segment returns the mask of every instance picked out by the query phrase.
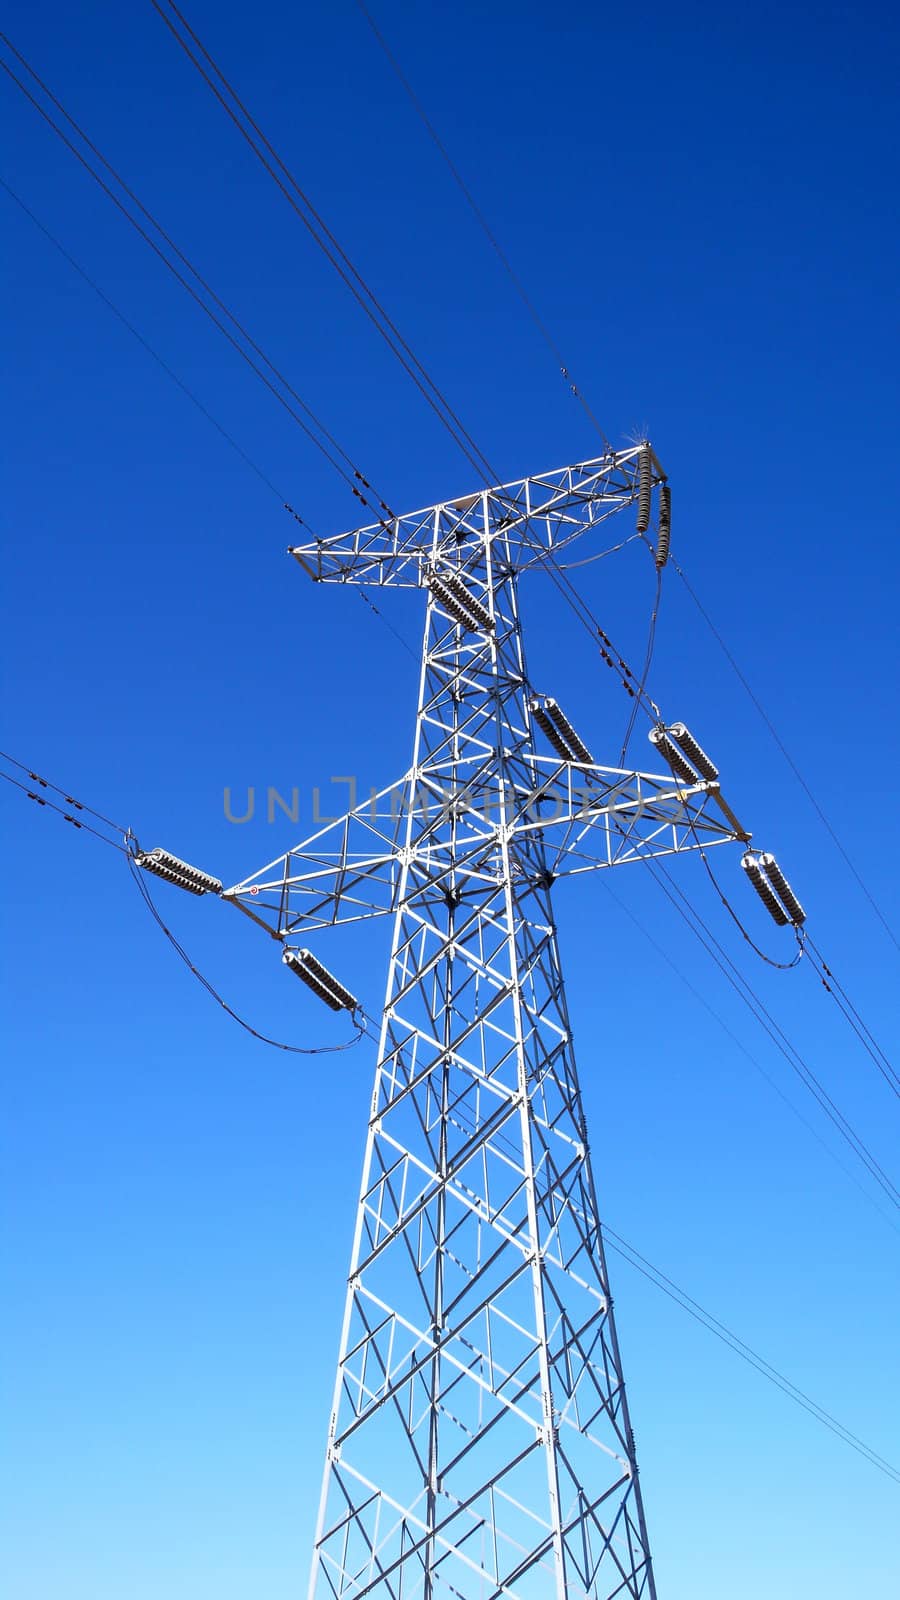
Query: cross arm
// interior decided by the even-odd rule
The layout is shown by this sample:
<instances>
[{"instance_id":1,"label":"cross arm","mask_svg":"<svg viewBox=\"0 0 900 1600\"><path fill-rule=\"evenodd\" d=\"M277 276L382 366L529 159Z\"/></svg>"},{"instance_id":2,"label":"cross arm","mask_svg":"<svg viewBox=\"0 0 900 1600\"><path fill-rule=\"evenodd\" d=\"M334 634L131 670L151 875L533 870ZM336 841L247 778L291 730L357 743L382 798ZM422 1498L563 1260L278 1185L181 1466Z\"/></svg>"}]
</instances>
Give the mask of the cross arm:
<instances>
[{"instance_id":1,"label":"cross arm","mask_svg":"<svg viewBox=\"0 0 900 1600\"><path fill-rule=\"evenodd\" d=\"M750 838L722 794L719 783L701 780L691 785L680 784L669 774L661 775L552 762L537 757L539 781L511 825L514 838L525 843L531 836L540 835L547 870L554 879L631 861L685 852L734 841L748 842Z\"/></svg>"},{"instance_id":2,"label":"cross arm","mask_svg":"<svg viewBox=\"0 0 900 1600\"><path fill-rule=\"evenodd\" d=\"M539 844L541 869L554 878L749 838L721 794L718 783L702 781L686 786L667 776L567 763L535 756L517 780L445 791L439 784L414 783L410 774L222 893L224 898L281 941L324 927L365 920L394 911L405 892L444 898L458 893L467 880L493 882L501 872L500 842L505 835L522 872L532 871Z\"/></svg>"},{"instance_id":3,"label":"cross arm","mask_svg":"<svg viewBox=\"0 0 900 1600\"><path fill-rule=\"evenodd\" d=\"M499 539L504 561L520 571L562 550L638 497L641 445L621 451L609 451L602 457L442 502L403 516L385 516L369 526L293 546L289 551L315 581L421 587L426 564L452 557L455 564L464 563L467 550ZM665 475L651 452L651 482L665 482Z\"/></svg>"},{"instance_id":4,"label":"cross arm","mask_svg":"<svg viewBox=\"0 0 900 1600\"><path fill-rule=\"evenodd\" d=\"M381 791L224 892L223 897L277 938L284 939L297 932L364 920L390 911L395 907L402 866L402 848L406 780Z\"/></svg>"}]
</instances>

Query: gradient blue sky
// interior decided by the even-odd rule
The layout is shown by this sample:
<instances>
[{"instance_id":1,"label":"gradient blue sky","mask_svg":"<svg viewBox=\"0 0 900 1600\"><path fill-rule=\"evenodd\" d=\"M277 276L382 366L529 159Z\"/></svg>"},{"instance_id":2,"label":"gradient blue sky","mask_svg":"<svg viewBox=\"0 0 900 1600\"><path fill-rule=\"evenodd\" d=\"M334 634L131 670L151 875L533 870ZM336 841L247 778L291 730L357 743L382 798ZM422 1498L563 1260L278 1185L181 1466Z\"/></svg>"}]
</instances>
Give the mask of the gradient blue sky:
<instances>
[{"instance_id":1,"label":"gradient blue sky","mask_svg":"<svg viewBox=\"0 0 900 1600\"><path fill-rule=\"evenodd\" d=\"M673 482L674 548L873 890L896 922L900 875L891 827L897 786L896 210L897 19L888 5L417 6L376 0L375 12L615 443L647 426ZM146 915L118 857L4 792L7 1004L4 1482L6 1593L17 1600L286 1600L304 1592L371 1076L372 1047L314 1061L274 1054L238 1032L183 970ZM354 772L363 789L400 775L409 757L416 672L408 654L353 593L315 590L283 553L295 529L264 486L1 191L6 335L5 745L136 831L235 881L311 830L311 786ZM596 880L560 889L557 909L603 1209L611 1224L883 1454L897 1459L897 1233L827 1155ZM189 15L505 478L585 457L597 444L352 4L242 7L191 0ZM5 27L26 56L400 509L476 487L461 459L172 42L150 5L9 3ZM612 1269L661 1600L827 1600L892 1591L898 1581L897 1488L820 1428L614 1257ZM351 496L7 82L2 175L317 529L354 522ZM671 718L684 717L717 760L735 805L796 883L818 942L896 1060L899 958L672 572L667 574L651 688ZM886 1168L897 1175L897 1105L807 969L776 975L744 955L695 860L678 875ZM284 974L271 944L221 906L159 889L159 903L208 975L265 1030L298 1042L334 1042L345 1028ZM623 701L539 577L523 596L532 679L558 695L601 759L617 758ZM640 869L621 870L611 886L845 1161L795 1080ZM583 572L583 589L626 655L641 656L652 584L647 557L636 547ZM390 932L381 926L322 951L377 1010ZM222 794L300 787L303 822L228 824ZM718 863L762 941L784 952L728 853ZM422 599L403 594L383 609L416 648Z\"/></svg>"}]
</instances>

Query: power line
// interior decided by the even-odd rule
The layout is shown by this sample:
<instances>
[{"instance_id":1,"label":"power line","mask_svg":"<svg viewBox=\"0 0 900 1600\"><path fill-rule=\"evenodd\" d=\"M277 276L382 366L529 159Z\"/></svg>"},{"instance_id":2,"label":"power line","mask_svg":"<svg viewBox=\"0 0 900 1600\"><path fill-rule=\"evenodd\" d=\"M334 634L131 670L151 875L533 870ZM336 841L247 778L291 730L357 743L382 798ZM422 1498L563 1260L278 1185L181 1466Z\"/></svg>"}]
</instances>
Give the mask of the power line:
<instances>
[{"instance_id":1,"label":"power line","mask_svg":"<svg viewBox=\"0 0 900 1600\"><path fill-rule=\"evenodd\" d=\"M812 964L817 973L824 988L833 998L881 1075L895 1094L900 1098L900 1076L890 1060L869 1029L859 1012L812 940L807 933L805 943Z\"/></svg>"},{"instance_id":2,"label":"power line","mask_svg":"<svg viewBox=\"0 0 900 1600\"><path fill-rule=\"evenodd\" d=\"M311 1055L343 1051L355 1044L366 1030L366 1018L362 1012L354 1037L338 1045L302 1047L281 1042L261 1033L232 1008L193 962L184 947L164 922L135 860L136 841L132 830L116 824L103 813L76 798L65 789L35 772L26 764L0 750L0 758L27 775L36 787L32 789L13 775L0 771L0 777L24 793L31 800L61 816L77 829L85 831L125 855L130 873L148 910L183 962L208 993L239 1026L260 1042L289 1053ZM49 791L62 796L72 809L68 812L39 790ZM120 835L120 839L111 838L86 820L86 816L91 816L105 827Z\"/></svg>"},{"instance_id":3,"label":"power line","mask_svg":"<svg viewBox=\"0 0 900 1600\"><path fill-rule=\"evenodd\" d=\"M50 100L60 111L86 145L97 157L133 203L138 206L140 211L147 219L165 241L168 247L174 251L176 255L191 272L206 293L210 295L216 305L225 313L241 335L249 342L252 349L258 353L270 368L273 373L297 400L319 428L324 432L326 437L341 453L353 471L354 477L366 483L368 488L368 481L363 479L361 474L347 454L337 443L320 422L313 412L300 398L283 377L263 353L260 348L241 325L233 316L210 288L206 281L200 277L196 270L161 227L153 216L142 204L124 182L102 155L97 148L87 137L78 125L61 104L20 54L2 34L1 36L16 57L23 65ZM647 658L641 680L636 680L622 657L615 651L608 636L600 626L598 621L566 575L557 566L555 562L546 563L555 584L566 596L582 622L595 637L599 637L601 644L601 653L607 664L616 668L627 691L635 699L635 708L629 723L629 727L626 736L626 747L633 725L638 704L643 703L645 699L645 692L644 687L652 653L653 640L655 629L656 612L658 607L659 583L657 587L657 596L651 621L650 638L648 644ZM54 121L21 81L11 70L6 63L1 63L8 74L72 152L86 168L126 217L160 257L187 290L225 336L251 366L253 370L257 373L281 402L282 404L286 404L283 397L260 369L247 355L246 351L242 348L234 337L193 288L146 231L136 220L82 154L68 138L61 128ZM354 482L349 478L347 473L335 459L333 455L322 444L321 440L315 438L312 432L295 413L289 405L287 408L307 434L323 452L331 464L350 485L355 495L365 504L367 503ZM374 613L380 616L386 624L396 635L396 632L382 615L374 603L367 601ZM231 89L224 77L219 73L220 77L239 106L244 111L242 104ZM726 898L719 891L721 899L734 917L735 915ZM658 717L659 711L654 702L650 701L649 706ZM739 919L736 918L745 938L749 938ZM204 51L217 74L218 70L209 55ZM482 454L481 459L490 471L490 465ZM218 98L222 98L215 86L210 83L210 87L214 88ZM188 51L195 63L203 71L190 51ZM295 180L291 177L291 181L301 194ZM250 465L254 466L254 470L259 471L249 459L245 457ZM236 449L240 450L235 441L230 440ZM209 83L208 75L203 72L204 76ZM385 503L381 502L385 509L388 509ZM196 35L190 34L196 41ZM231 113L235 121L239 120ZM176 12L180 19L182 14ZM266 140L267 148L271 148ZM68 816L66 820L74 820ZM157 10L162 10L157 4ZM405 641L401 640L406 648ZM184 45L183 40L178 41ZM156 354L151 349L151 354ZM257 127L254 122L253 127ZM333 239L333 235L328 236ZM241 451L242 456L245 453Z\"/></svg>"},{"instance_id":4,"label":"power line","mask_svg":"<svg viewBox=\"0 0 900 1600\"><path fill-rule=\"evenodd\" d=\"M377 296L337 240L289 168L259 126L224 73L173 1L152 0L154 8L285 198L372 323L477 472L497 481L492 468L454 409L401 334ZM214 75L207 71L188 39L195 45Z\"/></svg>"},{"instance_id":5,"label":"power line","mask_svg":"<svg viewBox=\"0 0 900 1600\"><path fill-rule=\"evenodd\" d=\"M160 260L306 435L365 507L370 505L359 485L372 489L369 481L318 416L285 377L162 227L4 33L0 38L44 94L161 239L165 248L153 237L104 178L6 61L0 61L2 69ZM192 284L167 253L168 249L186 269L199 287ZM391 516L390 509L379 495L379 506ZM232 332L216 312L221 312L236 332ZM253 358L257 355L263 367Z\"/></svg>"},{"instance_id":6,"label":"power line","mask_svg":"<svg viewBox=\"0 0 900 1600\"><path fill-rule=\"evenodd\" d=\"M29 766L4 751L0 751L0 758L14 766L43 788L52 790L63 797L69 804L81 811L89 814L112 830L123 838L131 831L113 821L102 813L83 802L78 801L69 791L40 775Z\"/></svg>"},{"instance_id":7,"label":"power line","mask_svg":"<svg viewBox=\"0 0 900 1600\"><path fill-rule=\"evenodd\" d=\"M703 841L698 832L693 818L689 818L688 823L700 856L701 862L720 902L745 941L759 958L767 965L778 971L791 971L802 961L804 953L804 940L800 929L795 928L797 947L794 955L789 962L780 961L771 956L756 942L747 929L742 918L724 892L709 861Z\"/></svg>"},{"instance_id":8,"label":"power line","mask_svg":"<svg viewBox=\"0 0 900 1600\"><path fill-rule=\"evenodd\" d=\"M696 1301L604 1222L602 1230L605 1240L620 1256L710 1332L843 1442L848 1445L896 1483L900 1484L900 1471L833 1416Z\"/></svg>"},{"instance_id":9,"label":"power line","mask_svg":"<svg viewBox=\"0 0 900 1600\"><path fill-rule=\"evenodd\" d=\"M262 356L262 358L281 382L286 386L330 442L339 450L347 462L353 468L354 476L365 483L368 488L368 481L362 478L362 475L345 452L312 411L305 404L196 271L196 270L61 105L61 104L51 93L45 84L42 81L11 43L8 40L5 40L8 46L39 85L43 91L53 102L92 152L97 156L116 181L141 212L151 223L167 244L190 270L193 275L214 301L218 305L241 334L250 344L253 349ZM4 62L4 68L12 79L68 147L91 174L132 224L157 253L201 307L220 329L243 357L245 360L248 360L253 369L259 375L280 401L285 404L284 399L265 376L253 361L248 358L246 353L192 287L176 269L158 246L123 205L121 201L85 159L55 122L33 97L30 92ZM617 652L615 652L608 637L600 626L590 609L574 588L570 581L558 567L557 564L552 562L547 564L554 582L563 591L584 624L594 636L599 636L601 642L601 652L608 665L616 667L629 694L635 698L636 702L641 703L644 699L644 684L650 656L652 652L653 631L655 627L655 607L654 607L654 616L651 622L651 635L648 647L648 660L641 680L636 680L622 657ZM322 444L288 406L288 409L311 439L322 449L326 457L335 468L350 485L354 493L365 504L367 503L356 486L348 477L339 464ZM256 126L223 75L221 74L212 59L188 27L191 37L194 38L227 89L241 110L246 116L255 130ZM360 283L363 284L369 297L377 307L378 303L355 269L341 251L341 256L347 263ZM222 101L221 95L188 48L188 53L218 97ZM294 180L276 155L276 158L298 192L306 202L306 198ZM479 451L480 459L495 479L497 474L494 474L486 457ZM174 6L172 8L183 24L187 29L188 26ZM653 711L658 716L658 709L652 701L649 704ZM232 111L228 112L240 127L239 121ZM369 602L376 615L382 615L374 605ZM328 236L340 252L340 249L329 232ZM634 715L629 725L629 735L632 730ZM268 150L273 148L268 144L268 141L264 141ZM389 509L384 502L380 502L385 510ZM187 49L183 40L178 39L182 46ZM317 213L313 213L318 221L321 223ZM424 374L424 368L418 363L417 364ZM157 8L162 16L161 8L157 5ZM466 438L472 443L470 436L466 435ZM432 385L439 396L440 392ZM171 28L171 23L168 23L168 19L164 18ZM728 902L721 898L727 906ZM745 937L749 937L743 929ZM382 617L383 622L388 620ZM264 135L259 136L264 139ZM393 323L389 325L393 328ZM396 630L390 629L394 633ZM273 156L276 152L272 151ZM408 350L409 346L404 347ZM432 380L428 380L430 384ZM612 651L612 656L609 652Z\"/></svg>"},{"instance_id":10,"label":"power line","mask_svg":"<svg viewBox=\"0 0 900 1600\"><path fill-rule=\"evenodd\" d=\"M420 119L450 172L479 226L496 254L535 326L556 360L561 375L569 391L579 402L593 427L608 449L613 447L576 381L559 348L480 208L378 26L362 0L357 0L357 5Z\"/></svg>"},{"instance_id":11,"label":"power line","mask_svg":"<svg viewBox=\"0 0 900 1600\"><path fill-rule=\"evenodd\" d=\"M366 592L365 588L359 586L357 591L361 599L372 613L382 622L409 655L418 663L418 655L405 637L398 631Z\"/></svg>"},{"instance_id":12,"label":"power line","mask_svg":"<svg viewBox=\"0 0 900 1600\"><path fill-rule=\"evenodd\" d=\"M622 744L618 765L624 769L630 742L650 672L654 652L658 617L662 591L662 567L656 566L655 594L652 605L644 663Z\"/></svg>"},{"instance_id":13,"label":"power line","mask_svg":"<svg viewBox=\"0 0 900 1600\"><path fill-rule=\"evenodd\" d=\"M0 772L0 776L8 783L26 794L27 798L63 817L65 821L77 829L86 831L106 844L126 854L125 846L101 832L83 819L74 815L75 810L86 809L78 802L70 798L72 811L68 812L47 797L30 788L27 784L6 773ZM37 779L37 783L46 785L46 780Z\"/></svg>"},{"instance_id":14,"label":"power line","mask_svg":"<svg viewBox=\"0 0 900 1600\"><path fill-rule=\"evenodd\" d=\"M285 397L207 302L173 262L156 240L152 237L86 157L6 62L0 62L8 76L108 197L140 236L150 247L176 279L298 425L304 433L329 462L363 506L371 507L358 484L371 490L377 497L380 510L390 517L394 515L386 501L377 492L349 455L260 347L171 238L154 216L142 203L84 131L5 34L0 33L0 38L86 146L102 165L141 214L155 230L166 246L185 267L203 291L223 314L283 387L324 437L319 437ZM588 630L595 642L599 641L601 655L608 665L615 668L629 696L636 697L643 702L645 698L644 693L624 659L614 647L594 615L575 589L564 570L537 548L536 557L546 568L556 586L565 596L581 622ZM442 420L479 473L491 487L499 483L499 476L465 431L462 440L454 430L462 425L418 360L413 357L416 365L448 412ZM316 218L375 306L381 308L379 303L319 218L318 213L312 212ZM256 125L245 110L223 75L218 74L254 129ZM283 170L302 198L307 200L284 164L275 156ZM338 451L350 470L346 470L328 447L328 443ZM189 49L189 54L208 83L209 78ZM658 716L658 709L650 699L647 703L651 712ZM215 71L219 71L202 45L199 45ZM210 83L218 99L223 98L214 85ZM229 110L229 115L240 125L235 113ZM476 450L478 459L470 453L470 446ZM402 347L409 352L409 346L401 339ZM394 326L387 317L388 325L392 330ZM272 149L261 134L267 148ZM185 49L184 41L179 38L179 42Z\"/></svg>"},{"instance_id":15,"label":"power line","mask_svg":"<svg viewBox=\"0 0 900 1600\"><path fill-rule=\"evenodd\" d=\"M900 1098L900 1076L823 957L805 927L795 929L797 940L797 951L791 962L777 962L759 947L748 932L741 918L722 889L708 859L694 822L690 818L690 827L699 851L702 862L719 899L745 940L762 960L772 967L782 971L794 969L806 953L825 990L831 995L880 1073L894 1093Z\"/></svg>"},{"instance_id":16,"label":"power line","mask_svg":"<svg viewBox=\"0 0 900 1600\"><path fill-rule=\"evenodd\" d=\"M284 504L284 497L265 472L234 438L104 291L4 179L0 176L0 186L107 308L127 330L160 368L225 440L236 453L274 495Z\"/></svg>"},{"instance_id":17,"label":"power line","mask_svg":"<svg viewBox=\"0 0 900 1600\"><path fill-rule=\"evenodd\" d=\"M719 1339L796 1404L806 1411L844 1443L850 1446L881 1471L900 1484L900 1471L789 1379L677 1284L607 1223L602 1222L601 1233L605 1244L613 1250L698 1322ZM454 1106L454 1118L466 1129L475 1132L475 1119L463 1105ZM498 1134L495 1141L515 1158L516 1146L506 1135Z\"/></svg>"},{"instance_id":18,"label":"power line","mask_svg":"<svg viewBox=\"0 0 900 1600\"><path fill-rule=\"evenodd\" d=\"M137 328L14 190L0 176L0 185L70 266L180 390L299 524L311 532L310 525L288 502L267 474L179 376ZM360 586L354 590L361 600L408 653L418 660L417 653Z\"/></svg>"},{"instance_id":19,"label":"power line","mask_svg":"<svg viewBox=\"0 0 900 1600\"><path fill-rule=\"evenodd\" d=\"M474 469L489 488L501 486L501 477L389 316L376 295L337 240L281 156L258 125L233 86L172 0L151 0L154 8L289 204L415 384ZM609 639L598 620L565 572L539 545L535 545L535 556L600 649L602 658L618 672L626 692L656 718L660 711Z\"/></svg>"},{"instance_id":20,"label":"power line","mask_svg":"<svg viewBox=\"0 0 900 1600\"><path fill-rule=\"evenodd\" d=\"M635 714L637 705L645 701L644 687L652 651L653 638L655 631L655 620L658 603L659 588L657 585L657 599L654 606L654 612L651 621L651 631L648 646L647 658L641 680L636 680L622 657L614 649L608 636L600 626L598 621L576 590L564 572L560 571L555 563L548 563L549 570L555 584L566 596L583 623L595 638L599 636L601 643L601 652L608 665L615 667L619 674L620 678L629 694L635 699ZM284 399L251 359L247 355L234 338L210 309L178 270L174 267L169 259L136 220L104 181L85 158L77 149L64 133L43 108L39 104L21 81L9 68L6 63L2 63L8 74L63 141L82 163L126 217L160 257L201 307L212 319L216 325L229 341L249 363L253 369L282 403L285 404ZM128 187L106 160L69 115L38 76L14 47L10 45L8 40L5 40L9 47L26 68L44 92L58 108L85 143L103 164L123 190L138 207L143 215L149 220L169 246L189 269L204 289L211 295L215 302L226 314L238 330L249 342L252 348L262 355L260 348L250 337L242 326L232 315L200 276L192 265L164 231L161 227ZM404 644L404 648L411 648L403 641L377 607L363 595L363 599L374 613L380 617L400 641ZM107 300L87 276L59 245L56 245L76 269L95 289L102 299ZM264 475L246 455L231 437L225 433L225 435L253 469L268 482ZM334 459L328 450L324 448L323 452L331 463L346 481L350 482L347 474ZM264 355L263 358L274 374L289 388L287 382L273 365ZM154 359L161 360L152 349L136 332L133 328L131 330L141 341L154 357ZM350 483L354 494L365 502L360 492L354 483ZM628 734L626 736L626 748L628 738L633 727L634 713L629 724ZM180 387L185 388L167 366L166 369ZM309 437L314 438L311 432L301 420L300 424ZM654 714L659 715L658 707L651 701L650 706ZM318 420L312 412L305 406L305 402L300 401L319 426ZM209 418L223 435L225 432L213 418ZM361 477L357 468L353 467L354 473L357 477ZM353 466L351 459L342 451L347 461ZM120 313L115 313L130 327L126 319L122 318ZM190 395L190 391L186 391L195 402L200 405L194 396ZM289 405L288 408L291 413L296 418L296 414ZM74 822L74 818L62 813L69 820ZM269 484L273 491L277 493L274 485ZM320 441L315 440L319 447L323 448ZM723 902L728 906L728 902L722 895ZM209 416L204 407L200 406L204 413ZM744 937L749 937L743 927ZM115 312L116 308L111 306L110 302L106 301ZM48 234L54 244L58 243ZM332 438L331 434L327 434L328 439ZM18 196L12 195L18 202ZM25 211L29 208L22 206ZM292 395L296 392L291 390ZM164 367L166 363L161 363ZM32 216L31 212L27 213Z\"/></svg>"},{"instance_id":21,"label":"power line","mask_svg":"<svg viewBox=\"0 0 900 1600\"><path fill-rule=\"evenodd\" d=\"M645 858L645 863L663 891L727 979L771 1038L823 1110L894 1204L900 1206L900 1194L806 1063L781 1029L745 978L741 975L707 925L671 879L664 867ZM40 805L53 811L78 829L82 829L128 856L130 870L133 866L130 849L118 840L133 838L132 830L115 823L102 812L78 800L66 789L43 777L27 764L0 750L0 757L27 775L36 787L32 788L12 775L0 772L0 776ZM281 1044L261 1034L236 1013L196 968L185 951L161 920L153 904L153 913L185 964L229 1015L255 1037L264 1042L295 1053L316 1053L312 1047L300 1047ZM114 840L84 820L87 814L107 828L120 836ZM59 794L72 809L67 811L39 791L43 789ZM860 1029L864 1029L873 1047L880 1050L857 1012L853 1009L859 1025L856 1029L862 1039ZM661 882L658 873L663 873L669 887ZM146 887L141 879L137 880L143 891ZM755 1059L750 1055L751 1061L762 1071ZM692 918L701 926L702 936ZM152 904L149 892L145 898ZM763 1072L768 1081L773 1081ZM340 1047L321 1047L331 1049Z\"/></svg>"},{"instance_id":22,"label":"power line","mask_svg":"<svg viewBox=\"0 0 900 1600\"><path fill-rule=\"evenodd\" d=\"M616 905L629 919L655 951L666 963L693 997L713 1019L795 1117L816 1141L832 1161L895 1232L900 1233L900 1225L889 1215L851 1169L847 1166L779 1084L698 988L690 980L676 963L667 949L658 941L634 912L612 888L606 873L599 873L599 880Z\"/></svg>"},{"instance_id":23,"label":"power line","mask_svg":"<svg viewBox=\"0 0 900 1600\"><path fill-rule=\"evenodd\" d=\"M358 7L465 199L477 222L497 255L537 328L553 353L565 378L568 373L563 357L477 203L428 116L423 106L363 0L357 0ZM762 707L687 580L679 564L675 561L676 568L698 607L799 780L894 942L900 946L880 909L847 855L841 843L799 772ZM894 1069L861 1017L834 979L834 987L829 984L825 975L820 973L824 986L832 995L881 1073L896 1093L900 1082ZM656 596L651 616L648 643L644 668L637 686L624 679L629 692L635 691L635 701L625 734L619 765L624 765L638 709L648 677L652 657L660 593L661 571L658 571ZM795 966L803 954L803 944L799 942L796 956L791 963L778 962L765 953L748 932L742 920L721 888L707 860L705 851L701 850L701 857L721 902L745 939L759 956L770 965L784 969ZM564 582L570 589L569 600L584 624L593 629L600 629L597 621L566 579L559 580L554 574L554 580L561 589ZM827 1103L819 1100L830 1117L837 1109L814 1078L808 1085L819 1099L819 1090ZM571 383L572 392L580 400L604 441L609 443L576 385ZM867 1164L871 1158L879 1182L886 1176L862 1143L858 1141ZM845 1134L857 1138L847 1123ZM894 1196L898 1192L891 1186Z\"/></svg>"},{"instance_id":24,"label":"power line","mask_svg":"<svg viewBox=\"0 0 900 1600\"><path fill-rule=\"evenodd\" d=\"M582 392L570 377L570 371L561 352L512 264L424 108L414 89L363 0L355 1L396 76L461 192L474 218L496 254L537 329L550 349L571 392L579 401L599 435L608 445L609 441ZM895 948L900 952L900 940L780 736L766 711L676 559L669 558L695 605L766 726L774 741Z\"/></svg>"},{"instance_id":25,"label":"power line","mask_svg":"<svg viewBox=\"0 0 900 1600\"><path fill-rule=\"evenodd\" d=\"M301 1047L274 1039L257 1030L226 1002L224 998L193 962L184 947L165 923L134 859L133 853L130 849L126 854L130 874L150 914L166 938L188 969L210 996L239 1026L256 1040L283 1052L307 1056L343 1052L356 1044L366 1031L366 1019L364 1013L355 1024L356 1031L353 1037L339 1044L310 1047Z\"/></svg>"},{"instance_id":26,"label":"power line","mask_svg":"<svg viewBox=\"0 0 900 1600\"><path fill-rule=\"evenodd\" d=\"M900 954L900 940L852 859L786 746L762 704L677 560L671 556L671 563L700 614L732 669L768 730L772 738L831 839L896 949Z\"/></svg>"},{"instance_id":27,"label":"power line","mask_svg":"<svg viewBox=\"0 0 900 1600\"><path fill-rule=\"evenodd\" d=\"M673 881L663 865L645 856L644 863L651 875L755 1018L787 1061L791 1068L894 1206L900 1210L900 1192L825 1089L809 1065L781 1028L748 981L740 972L700 915Z\"/></svg>"}]
</instances>

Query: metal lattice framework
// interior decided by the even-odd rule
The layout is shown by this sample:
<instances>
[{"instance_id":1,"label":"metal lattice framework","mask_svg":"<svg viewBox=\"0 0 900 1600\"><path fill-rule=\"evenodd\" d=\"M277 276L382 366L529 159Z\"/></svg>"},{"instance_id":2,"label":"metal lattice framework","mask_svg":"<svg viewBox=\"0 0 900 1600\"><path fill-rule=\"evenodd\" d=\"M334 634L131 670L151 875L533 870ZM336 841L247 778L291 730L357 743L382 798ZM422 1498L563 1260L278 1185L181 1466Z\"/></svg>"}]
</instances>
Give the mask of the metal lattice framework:
<instances>
[{"instance_id":1,"label":"metal lattice framework","mask_svg":"<svg viewBox=\"0 0 900 1600\"><path fill-rule=\"evenodd\" d=\"M428 596L413 765L404 778L225 894L291 950L312 930L391 912L393 935L310 1588L315 1600L500 1600L653 1600L655 1589L551 900L557 877L745 837L713 782L679 785L672 776L620 771L538 755L517 605L517 577L637 497L637 449L452 502L292 551L318 581L422 585Z\"/></svg>"}]
</instances>

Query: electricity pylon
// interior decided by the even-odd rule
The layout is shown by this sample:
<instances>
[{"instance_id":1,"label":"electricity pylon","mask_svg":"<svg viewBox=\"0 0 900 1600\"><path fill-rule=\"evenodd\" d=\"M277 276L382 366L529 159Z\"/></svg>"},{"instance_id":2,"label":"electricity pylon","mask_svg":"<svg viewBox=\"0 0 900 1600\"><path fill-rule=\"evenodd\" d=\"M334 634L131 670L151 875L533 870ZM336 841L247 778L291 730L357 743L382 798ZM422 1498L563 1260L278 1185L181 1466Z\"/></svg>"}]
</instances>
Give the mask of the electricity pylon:
<instances>
[{"instance_id":1,"label":"electricity pylon","mask_svg":"<svg viewBox=\"0 0 900 1600\"><path fill-rule=\"evenodd\" d=\"M425 587L427 604L413 763L404 778L225 894L282 942L287 961L334 1007L355 1002L302 943L314 930L391 912L393 933L310 1586L315 1600L495 1600L652 1600L656 1593L553 914L551 887L559 877L746 836L723 800L707 757L690 766L660 731L676 776L600 768L554 701L535 695L527 679L517 601L518 578L636 499L646 509L663 478L646 445L293 549L316 581ZM535 726L546 732L554 754L536 752Z\"/></svg>"}]
</instances>

